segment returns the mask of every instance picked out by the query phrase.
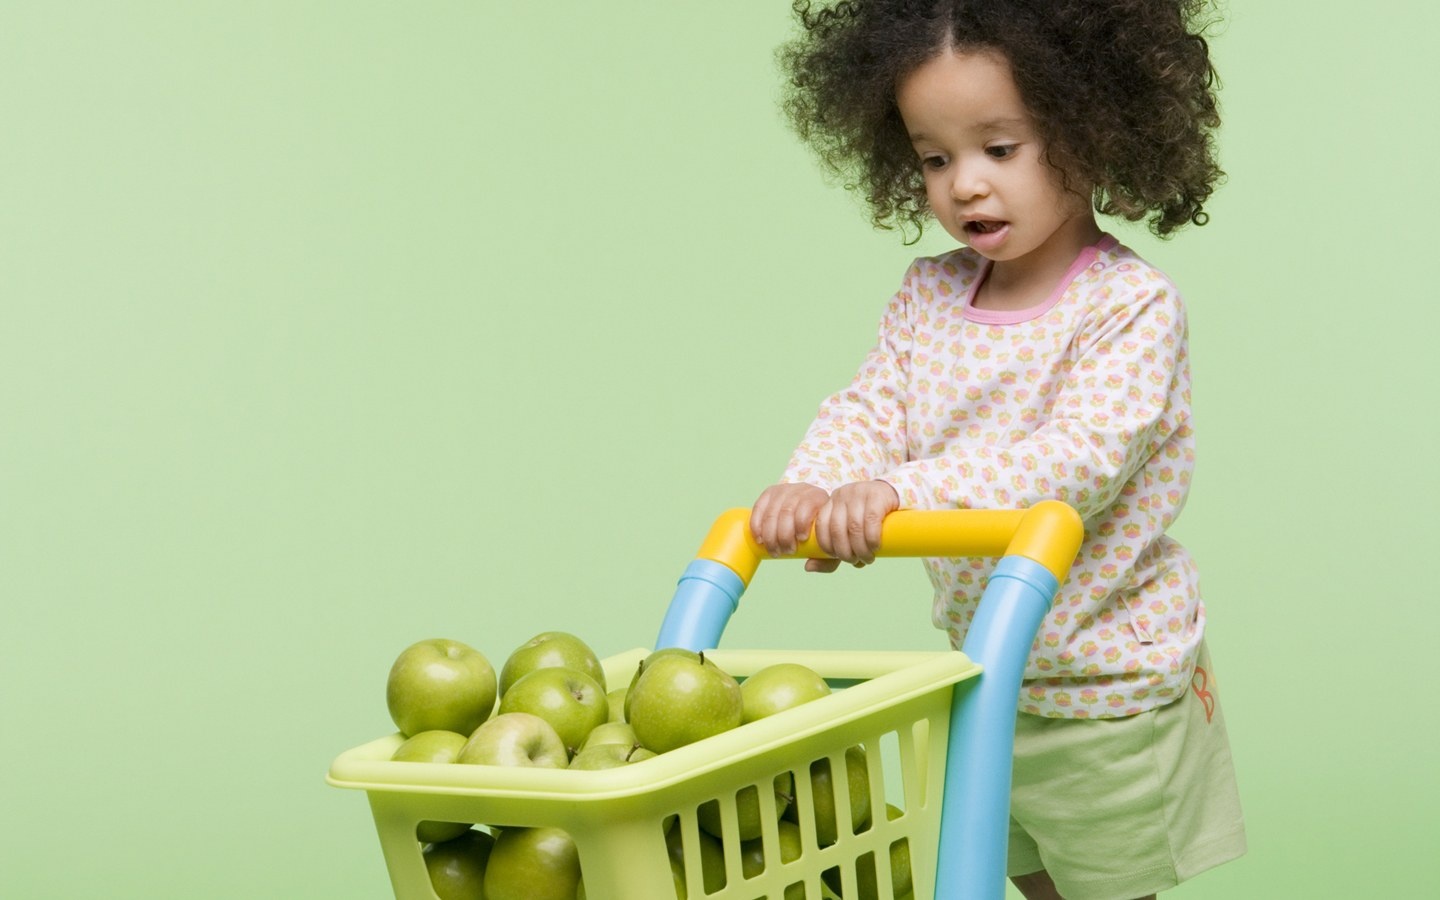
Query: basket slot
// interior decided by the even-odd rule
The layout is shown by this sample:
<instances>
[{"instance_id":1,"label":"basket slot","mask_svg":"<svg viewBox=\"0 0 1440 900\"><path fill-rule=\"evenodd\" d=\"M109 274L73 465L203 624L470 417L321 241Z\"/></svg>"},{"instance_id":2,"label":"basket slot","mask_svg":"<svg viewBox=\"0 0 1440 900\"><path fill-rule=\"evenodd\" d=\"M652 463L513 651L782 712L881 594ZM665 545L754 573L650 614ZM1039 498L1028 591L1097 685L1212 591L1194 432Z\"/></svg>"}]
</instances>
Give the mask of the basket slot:
<instances>
[{"instance_id":1,"label":"basket slot","mask_svg":"<svg viewBox=\"0 0 1440 900\"><path fill-rule=\"evenodd\" d=\"M828 779L829 791L828 806L833 809L833 819L830 815L821 816L817 809L817 838L829 844L828 833L833 830L836 841L868 830L870 818L869 810L852 804L852 790L864 795L879 787L883 790L883 774L878 785L871 779L870 760L871 753L863 741L811 762L811 778L823 784ZM812 802L822 802L828 798L812 796ZM818 834L821 823L825 825L826 835ZM878 757L879 751L875 750L873 754ZM877 740L872 746L878 746Z\"/></svg>"},{"instance_id":2,"label":"basket slot","mask_svg":"<svg viewBox=\"0 0 1440 900\"><path fill-rule=\"evenodd\" d=\"M807 854L812 853L819 848L815 823L813 786L809 774L809 764L792 772L795 789L794 798L792 802L793 815L801 835L803 852Z\"/></svg>"},{"instance_id":3,"label":"basket slot","mask_svg":"<svg viewBox=\"0 0 1440 900\"><path fill-rule=\"evenodd\" d=\"M683 809L678 812L678 818L667 835L667 845L670 849L671 859L675 858L677 840L680 848L679 855L684 869L688 897L702 898L720 892L739 876L738 857L733 877L727 857L723 843L699 828L695 810Z\"/></svg>"}]
</instances>

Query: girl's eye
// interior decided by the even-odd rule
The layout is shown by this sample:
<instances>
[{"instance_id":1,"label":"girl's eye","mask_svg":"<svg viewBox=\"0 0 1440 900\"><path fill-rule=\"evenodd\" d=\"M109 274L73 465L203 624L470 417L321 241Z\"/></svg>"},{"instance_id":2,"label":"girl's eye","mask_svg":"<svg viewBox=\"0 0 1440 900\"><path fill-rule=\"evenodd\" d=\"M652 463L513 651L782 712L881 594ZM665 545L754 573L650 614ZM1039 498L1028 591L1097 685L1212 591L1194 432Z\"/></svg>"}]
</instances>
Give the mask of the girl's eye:
<instances>
[{"instance_id":1,"label":"girl's eye","mask_svg":"<svg viewBox=\"0 0 1440 900\"><path fill-rule=\"evenodd\" d=\"M945 158L940 156L928 156L921 159L920 163L922 168L935 169L943 168L945 164Z\"/></svg>"},{"instance_id":2,"label":"girl's eye","mask_svg":"<svg viewBox=\"0 0 1440 900\"><path fill-rule=\"evenodd\" d=\"M997 159L1005 159L1014 155L1017 151L1017 146L1012 144L1003 144L1001 145L993 145L986 148L985 152L991 157Z\"/></svg>"}]
</instances>

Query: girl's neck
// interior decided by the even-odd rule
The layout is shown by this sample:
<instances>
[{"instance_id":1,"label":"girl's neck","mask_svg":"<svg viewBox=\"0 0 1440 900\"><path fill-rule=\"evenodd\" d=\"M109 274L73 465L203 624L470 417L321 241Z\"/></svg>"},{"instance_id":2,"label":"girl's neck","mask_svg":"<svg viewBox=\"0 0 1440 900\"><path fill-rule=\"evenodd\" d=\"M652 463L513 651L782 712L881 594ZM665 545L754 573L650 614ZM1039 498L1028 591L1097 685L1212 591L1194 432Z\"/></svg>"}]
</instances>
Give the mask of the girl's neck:
<instances>
[{"instance_id":1,"label":"girl's neck","mask_svg":"<svg viewBox=\"0 0 1440 900\"><path fill-rule=\"evenodd\" d=\"M1103 234L1092 213L1087 212L1069 220L1043 244L1021 257L994 262L972 301L974 308L995 311L1016 311L1030 308L1046 301L1081 251L1099 241Z\"/></svg>"}]
</instances>

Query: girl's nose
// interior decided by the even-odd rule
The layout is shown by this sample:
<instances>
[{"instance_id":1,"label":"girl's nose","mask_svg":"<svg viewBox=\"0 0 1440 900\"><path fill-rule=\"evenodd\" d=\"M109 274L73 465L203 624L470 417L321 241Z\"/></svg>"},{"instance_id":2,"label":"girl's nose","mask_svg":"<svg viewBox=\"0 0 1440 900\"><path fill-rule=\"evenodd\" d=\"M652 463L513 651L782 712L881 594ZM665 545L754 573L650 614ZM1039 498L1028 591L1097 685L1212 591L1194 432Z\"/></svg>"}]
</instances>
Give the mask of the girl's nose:
<instances>
[{"instance_id":1,"label":"girl's nose","mask_svg":"<svg viewBox=\"0 0 1440 900\"><path fill-rule=\"evenodd\" d=\"M969 201L986 195L989 191L988 182L978 167L973 165L955 167L955 173L951 183L951 193L954 200L961 201Z\"/></svg>"}]
</instances>

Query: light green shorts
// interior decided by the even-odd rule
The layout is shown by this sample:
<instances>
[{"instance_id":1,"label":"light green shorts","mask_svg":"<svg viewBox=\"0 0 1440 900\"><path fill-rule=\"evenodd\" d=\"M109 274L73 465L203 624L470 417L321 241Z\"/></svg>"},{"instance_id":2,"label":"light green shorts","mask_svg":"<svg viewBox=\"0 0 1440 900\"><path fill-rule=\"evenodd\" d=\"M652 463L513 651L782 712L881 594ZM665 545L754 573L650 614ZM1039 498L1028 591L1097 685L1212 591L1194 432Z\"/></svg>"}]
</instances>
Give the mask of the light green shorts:
<instances>
[{"instance_id":1,"label":"light green shorts","mask_svg":"<svg viewBox=\"0 0 1440 900\"><path fill-rule=\"evenodd\" d=\"M1195 676L1181 700L1131 717L1092 720L1054 719L1021 714L1017 723L1008 868L1012 876L1047 870L1065 900L1130 900L1167 889L1205 870L1244 854L1246 842L1228 740L1207 652L1202 643Z\"/></svg>"}]
</instances>

